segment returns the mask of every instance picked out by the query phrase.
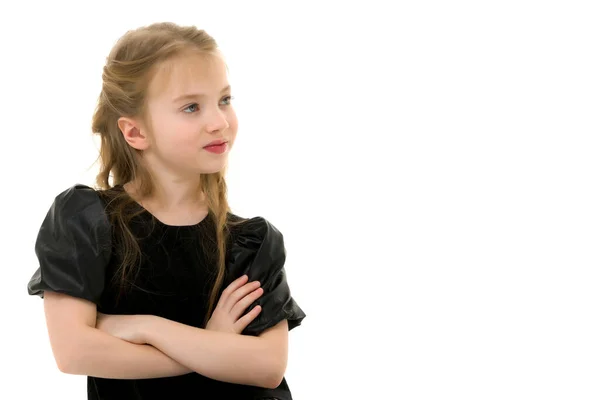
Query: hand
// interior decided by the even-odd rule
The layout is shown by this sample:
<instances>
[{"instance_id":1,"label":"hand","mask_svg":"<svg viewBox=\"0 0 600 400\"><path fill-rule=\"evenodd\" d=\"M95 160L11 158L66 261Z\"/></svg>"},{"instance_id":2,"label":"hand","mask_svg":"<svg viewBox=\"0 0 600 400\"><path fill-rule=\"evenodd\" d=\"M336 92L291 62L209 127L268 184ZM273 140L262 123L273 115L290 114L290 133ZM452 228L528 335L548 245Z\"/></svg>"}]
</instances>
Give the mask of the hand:
<instances>
[{"instance_id":1,"label":"hand","mask_svg":"<svg viewBox=\"0 0 600 400\"><path fill-rule=\"evenodd\" d=\"M111 315L103 314L98 312L97 317L96 328L109 334L110 335L135 344L146 344L143 334L143 328L144 318L149 316L139 315Z\"/></svg>"},{"instance_id":2,"label":"hand","mask_svg":"<svg viewBox=\"0 0 600 400\"><path fill-rule=\"evenodd\" d=\"M241 318L240 317L247 308L257 299L263 294L263 289L259 287L261 282L257 281L246 283L248 276L244 275L234 281L224 290L214 311L206 326L207 330L240 334L258 315L262 308L258 305Z\"/></svg>"}]
</instances>

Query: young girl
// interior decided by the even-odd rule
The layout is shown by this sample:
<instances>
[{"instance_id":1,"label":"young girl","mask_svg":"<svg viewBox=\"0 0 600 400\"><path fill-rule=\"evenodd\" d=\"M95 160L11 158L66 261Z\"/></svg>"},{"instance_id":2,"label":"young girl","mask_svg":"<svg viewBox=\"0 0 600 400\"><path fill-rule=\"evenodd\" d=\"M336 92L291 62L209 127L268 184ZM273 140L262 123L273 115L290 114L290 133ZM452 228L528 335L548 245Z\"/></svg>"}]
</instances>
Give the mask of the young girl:
<instances>
[{"instance_id":1,"label":"young girl","mask_svg":"<svg viewBox=\"0 0 600 400\"><path fill-rule=\"evenodd\" d=\"M42 296L51 346L59 369L66 373L88 375L88 399L292 399L284 374L287 365L288 331L301 324L305 314L291 296L284 269L285 251L282 234L263 217L245 219L233 214L228 206L224 176L228 153L235 142L238 124L232 105L226 65L213 38L203 30L161 22L126 33L115 45L103 69L103 85L91 128L101 137L100 166L96 188L76 184L57 195L40 229L35 248L40 265L28 285L29 294Z\"/></svg>"}]
</instances>

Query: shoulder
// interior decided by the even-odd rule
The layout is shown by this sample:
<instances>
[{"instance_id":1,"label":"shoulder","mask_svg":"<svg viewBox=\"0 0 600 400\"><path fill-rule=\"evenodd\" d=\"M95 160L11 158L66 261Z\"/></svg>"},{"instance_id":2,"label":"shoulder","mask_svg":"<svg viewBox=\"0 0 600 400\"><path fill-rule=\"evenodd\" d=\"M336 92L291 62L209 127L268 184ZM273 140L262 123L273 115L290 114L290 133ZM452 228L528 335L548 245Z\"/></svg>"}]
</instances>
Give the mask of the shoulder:
<instances>
[{"instance_id":1,"label":"shoulder","mask_svg":"<svg viewBox=\"0 0 600 400\"><path fill-rule=\"evenodd\" d=\"M283 236L280 230L266 218L261 216L257 216L250 218L243 218L232 213L230 218L234 223L230 228L233 241L239 244L241 242L247 246L258 246L263 245L263 242L283 244Z\"/></svg>"},{"instance_id":2,"label":"shoulder","mask_svg":"<svg viewBox=\"0 0 600 400\"><path fill-rule=\"evenodd\" d=\"M74 184L56 195L53 202L52 207L66 213L76 213L84 210L89 207L93 207L102 204L98 191L91 187L81 184Z\"/></svg>"},{"instance_id":3,"label":"shoulder","mask_svg":"<svg viewBox=\"0 0 600 400\"><path fill-rule=\"evenodd\" d=\"M98 191L90 186L79 184L74 184L56 195L48 211L42 228L50 229L54 231L64 229L69 225L73 230L73 224L82 228L91 227L96 228L100 227L109 228L109 224L108 217L105 211L105 205Z\"/></svg>"},{"instance_id":4,"label":"shoulder","mask_svg":"<svg viewBox=\"0 0 600 400\"><path fill-rule=\"evenodd\" d=\"M230 282L242 275L247 275L250 281L260 281L264 294L245 310L248 312L257 304L262 307L259 315L246 328L242 334L257 335L274 326L284 319L288 319L288 331L299 325L305 316L303 311L292 298L285 269L286 252L282 233L272 222L260 215L252 218L244 219L234 228L235 236L228 258L227 268Z\"/></svg>"},{"instance_id":5,"label":"shoulder","mask_svg":"<svg viewBox=\"0 0 600 400\"><path fill-rule=\"evenodd\" d=\"M104 205L96 190L84 185L76 184L57 194L40 227L35 244L35 252L39 261L39 267L32 277L28 285L29 294L41 295L48 290L86 299L98 304L104 287L104 273L112 254L111 227L104 209Z\"/></svg>"},{"instance_id":6,"label":"shoulder","mask_svg":"<svg viewBox=\"0 0 600 400\"><path fill-rule=\"evenodd\" d=\"M282 269L286 258L286 251L282 233L267 219L261 216L245 219L240 223L232 228L232 235L228 257L229 269L236 277L247 273L251 279L263 279L268 276L275 274Z\"/></svg>"}]
</instances>

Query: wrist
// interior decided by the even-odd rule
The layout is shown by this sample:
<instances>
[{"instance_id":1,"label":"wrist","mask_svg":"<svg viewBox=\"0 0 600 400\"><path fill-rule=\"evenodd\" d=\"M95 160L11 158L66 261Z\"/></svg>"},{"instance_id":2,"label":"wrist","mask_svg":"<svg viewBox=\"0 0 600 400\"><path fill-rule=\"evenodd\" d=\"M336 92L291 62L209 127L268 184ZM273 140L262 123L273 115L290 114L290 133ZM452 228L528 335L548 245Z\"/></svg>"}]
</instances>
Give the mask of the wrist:
<instances>
[{"instance_id":1,"label":"wrist","mask_svg":"<svg viewBox=\"0 0 600 400\"><path fill-rule=\"evenodd\" d=\"M139 326L138 326L140 338L143 342L147 344L152 345L153 336L152 333L156 331L157 324L160 322L161 317L153 315L140 315Z\"/></svg>"}]
</instances>

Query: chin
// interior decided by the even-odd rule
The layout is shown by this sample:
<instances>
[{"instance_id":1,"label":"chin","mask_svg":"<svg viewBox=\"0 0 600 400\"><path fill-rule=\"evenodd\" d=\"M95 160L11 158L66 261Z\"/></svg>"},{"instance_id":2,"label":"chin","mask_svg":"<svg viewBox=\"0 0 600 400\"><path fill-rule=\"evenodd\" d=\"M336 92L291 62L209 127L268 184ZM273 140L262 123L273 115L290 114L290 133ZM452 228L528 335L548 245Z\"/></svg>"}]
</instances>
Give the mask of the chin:
<instances>
[{"instance_id":1,"label":"chin","mask_svg":"<svg viewBox=\"0 0 600 400\"><path fill-rule=\"evenodd\" d=\"M224 163L223 165L215 166L211 168L211 167L204 166L204 167L199 169L198 172L201 174L213 174L224 170L226 166Z\"/></svg>"}]
</instances>

